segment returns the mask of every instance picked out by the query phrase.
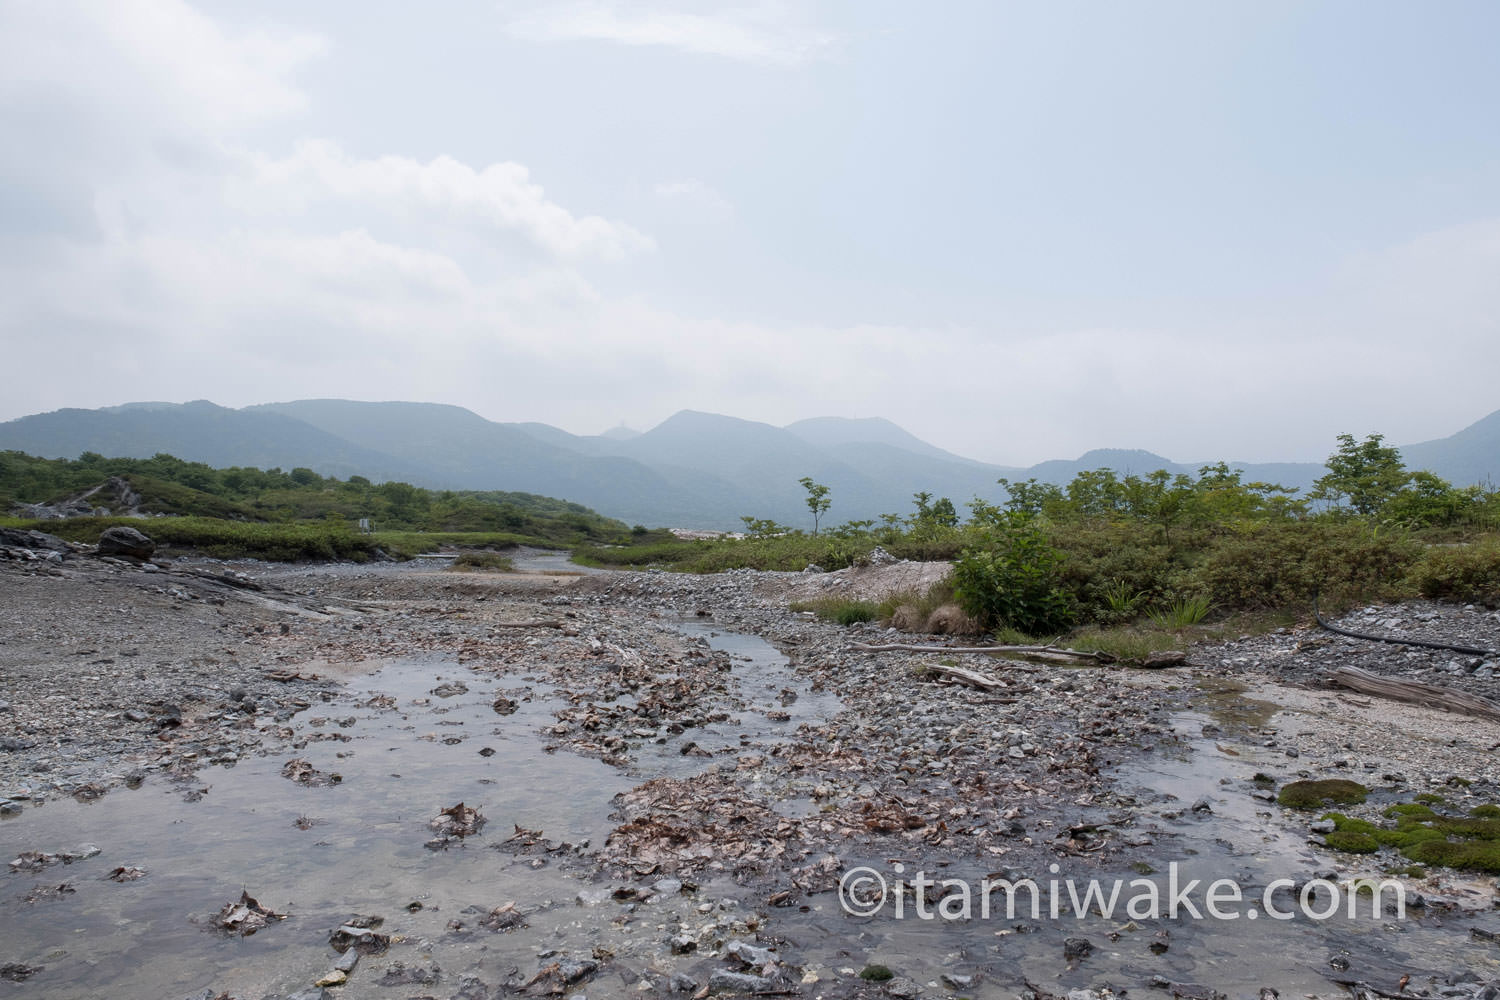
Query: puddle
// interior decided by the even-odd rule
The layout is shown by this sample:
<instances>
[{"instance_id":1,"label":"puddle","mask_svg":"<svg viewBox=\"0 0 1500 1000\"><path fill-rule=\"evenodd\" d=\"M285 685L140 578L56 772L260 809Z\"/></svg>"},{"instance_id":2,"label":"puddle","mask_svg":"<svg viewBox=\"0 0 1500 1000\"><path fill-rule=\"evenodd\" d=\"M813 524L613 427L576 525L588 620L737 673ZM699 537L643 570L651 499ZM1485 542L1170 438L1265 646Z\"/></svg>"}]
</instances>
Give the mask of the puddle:
<instances>
[{"instance_id":1,"label":"puddle","mask_svg":"<svg viewBox=\"0 0 1500 1000\"><path fill-rule=\"evenodd\" d=\"M634 783L599 761L544 750L536 729L552 717L544 699L523 700L514 715L497 716L489 704L502 689L515 696L516 680L495 681L449 664L398 662L359 680L329 703L315 705L297 718L298 733L348 736L310 743L296 755L343 779L332 787L304 787L280 776L286 756L247 759L231 769L205 768L190 787L208 787L200 801L184 802L181 789L155 776L137 790L118 789L92 804L53 800L0 827L0 847L7 861L24 850L60 851L91 841L102 850L93 858L36 872L0 874L0 961L46 967L24 985L0 981L0 995L154 998L212 988L248 998L302 987L329 970L337 954L327 945L328 932L354 913L384 916L382 931L409 941L365 962L378 969L398 958L410 963L429 953L454 978L463 970L497 983L512 964L531 972L538 949L574 947L586 956L610 914L573 906L582 883L562 871L560 861L534 871L531 860L490 849L519 826L542 830L549 840L600 844L609 829L609 799ZM243 889L287 918L247 938L221 937L201 924ZM424 848L430 818L458 800L479 807L489 824L459 847L436 852ZM489 910L515 899L530 913L532 928L500 936L481 931L465 941L445 930L470 905ZM73 893L28 904L21 899L34 886L70 882ZM123 885L105 877L123 864L145 867L146 877ZM456 680L468 685L468 695L442 699L428 693L441 682ZM370 705L372 696L394 696L395 710ZM425 905L414 914L404 908L415 900Z\"/></svg>"}]
</instances>

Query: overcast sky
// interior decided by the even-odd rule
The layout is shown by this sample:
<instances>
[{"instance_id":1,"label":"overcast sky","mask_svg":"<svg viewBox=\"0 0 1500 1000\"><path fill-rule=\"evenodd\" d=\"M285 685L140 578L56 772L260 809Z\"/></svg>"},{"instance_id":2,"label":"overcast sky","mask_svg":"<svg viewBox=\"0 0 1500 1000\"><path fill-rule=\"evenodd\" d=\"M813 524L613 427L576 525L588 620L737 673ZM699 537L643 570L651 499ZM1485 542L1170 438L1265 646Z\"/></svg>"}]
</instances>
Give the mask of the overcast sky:
<instances>
[{"instance_id":1,"label":"overcast sky","mask_svg":"<svg viewBox=\"0 0 1500 1000\"><path fill-rule=\"evenodd\" d=\"M686 407L782 424L812 415L886 416L941 447L1009 465L1077 455L1090 447L1145 447L1178 461L1323 459L1339 433L1383 433L1395 444L1444 436L1500 407L1500 6L1492 2L1182 3L589 2L210 0L0 0L0 408L0 420L57 407L205 398L230 406L316 396L455 402L497 421L538 420L590 434L622 422L641 430Z\"/></svg>"}]
</instances>

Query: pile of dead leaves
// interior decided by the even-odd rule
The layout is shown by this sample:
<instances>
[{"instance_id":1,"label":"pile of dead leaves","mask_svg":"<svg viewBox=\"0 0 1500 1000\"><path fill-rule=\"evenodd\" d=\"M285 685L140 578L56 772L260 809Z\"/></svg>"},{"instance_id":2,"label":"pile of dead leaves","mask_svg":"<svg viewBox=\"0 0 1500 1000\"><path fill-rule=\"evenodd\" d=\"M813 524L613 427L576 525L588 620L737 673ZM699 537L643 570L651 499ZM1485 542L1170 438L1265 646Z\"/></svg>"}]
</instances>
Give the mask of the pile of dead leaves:
<instances>
[{"instance_id":1,"label":"pile of dead leaves","mask_svg":"<svg viewBox=\"0 0 1500 1000\"><path fill-rule=\"evenodd\" d=\"M440 811L439 815L429 822L429 828L439 835L424 846L435 850L445 848L452 839L461 840L478 832L486 822L486 818L475 808L461 802Z\"/></svg>"},{"instance_id":2,"label":"pile of dead leaves","mask_svg":"<svg viewBox=\"0 0 1500 1000\"><path fill-rule=\"evenodd\" d=\"M766 802L748 797L731 777L721 774L705 774L686 779L659 778L642 785L616 798L627 820L610 834L603 849L605 859L623 863L638 874L659 870L684 873L706 869L762 872L788 855L796 858L807 853L799 847L800 821L776 814Z\"/></svg>"},{"instance_id":3,"label":"pile of dead leaves","mask_svg":"<svg viewBox=\"0 0 1500 1000\"><path fill-rule=\"evenodd\" d=\"M227 904L210 921L212 927L225 932L242 936L248 936L265 927L270 922L286 919L286 914L279 914L264 906L243 890L240 899Z\"/></svg>"},{"instance_id":4,"label":"pile of dead leaves","mask_svg":"<svg viewBox=\"0 0 1500 1000\"><path fill-rule=\"evenodd\" d=\"M342 779L341 774L318 771L309 761L299 758L286 762L281 771L282 776L299 784L310 787L325 787L340 783Z\"/></svg>"}]
</instances>

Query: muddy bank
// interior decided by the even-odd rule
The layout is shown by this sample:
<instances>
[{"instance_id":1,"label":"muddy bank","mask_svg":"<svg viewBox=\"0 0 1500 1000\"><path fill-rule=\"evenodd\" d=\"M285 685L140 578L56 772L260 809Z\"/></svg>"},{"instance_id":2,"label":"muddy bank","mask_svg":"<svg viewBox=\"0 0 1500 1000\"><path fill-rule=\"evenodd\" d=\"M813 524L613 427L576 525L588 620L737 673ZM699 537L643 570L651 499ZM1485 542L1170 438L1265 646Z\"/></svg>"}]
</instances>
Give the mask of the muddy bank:
<instances>
[{"instance_id":1,"label":"muddy bank","mask_svg":"<svg viewBox=\"0 0 1500 1000\"><path fill-rule=\"evenodd\" d=\"M839 628L784 611L788 595L911 587L940 570L909 565L852 574L580 574L554 557L536 556L525 574L457 574L432 565L375 567L184 564L161 576L107 565L4 575L6 701L30 747L0 753L15 815L0 823L0 847L22 864L0 876L0 993L45 996L293 996L322 980L349 996L663 996L723 993L828 996L1204 995L1348 995L1340 979L1414 996L1472 996L1499 973L1493 882L1440 869L1406 881L1428 904L1373 919L1211 921L1181 917L978 915L912 918L958 890L895 886L919 873L968 881L1102 879L1233 877L1255 895L1275 881L1379 872L1381 861L1324 850L1307 815L1275 806L1264 782L1351 775L1373 788L1371 807L1429 790L1466 803L1494 801L1496 726L1322 690L1315 667L1287 669L1319 636L1294 632L1196 651L1189 668L1146 673L945 655L1000 682L988 691L939 682L923 668L935 655L856 652L852 643L882 636L874 626ZM888 881L885 904L861 916L840 900L840 883L862 866ZM273 915L250 936L214 923L245 891ZM202 572L247 583L180 597ZM86 654L77 649L136 649L135 657ZM159 722L165 703L179 708L179 724Z\"/></svg>"}]
</instances>

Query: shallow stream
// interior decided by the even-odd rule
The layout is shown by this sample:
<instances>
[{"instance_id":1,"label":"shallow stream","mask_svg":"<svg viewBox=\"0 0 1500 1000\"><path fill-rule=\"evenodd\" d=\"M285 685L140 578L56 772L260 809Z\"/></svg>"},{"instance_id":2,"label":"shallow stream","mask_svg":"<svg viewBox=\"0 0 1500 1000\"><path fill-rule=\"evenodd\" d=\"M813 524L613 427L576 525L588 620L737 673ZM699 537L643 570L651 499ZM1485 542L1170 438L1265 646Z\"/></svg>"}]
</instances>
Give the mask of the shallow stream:
<instances>
[{"instance_id":1,"label":"shallow stream","mask_svg":"<svg viewBox=\"0 0 1500 1000\"><path fill-rule=\"evenodd\" d=\"M645 906L613 902L607 886L587 882L588 860L569 849L515 853L497 849L519 826L587 852L609 835L612 797L650 776L687 773L707 765L667 739L641 742L632 773L545 746L555 703L545 686L517 676L496 678L446 662L406 660L383 664L293 720L309 741L297 755L338 783L308 788L281 775L288 757L247 758L232 768L206 768L184 783L154 775L136 790L117 789L92 804L57 799L0 822L0 849L7 861L25 851L62 852L93 843L99 854L39 871L0 873L0 962L43 967L25 982L0 981L0 996L160 1000L223 991L246 999L300 990L333 968L329 932L356 914L381 916L392 950L362 959L344 995L362 997L391 963L442 970L429 995L454 996L466 975L492 986L532 974L551 957L587 958L601 948L617 959L577 992L598 997L636 995L642 970L666 972L688 965L665 944L676 929L724 912L752 912L764 899L736 886L708 884ZM1500 977L1500 949L1465 932L1470 924L1496 930L1493 914L1444 916L1411 911L1405 920L1166 920L1129 927L1127 918L922 920L848 916L830 892L772 913L782 953L825 981L878 961L928 985L928 995L1015 997L1024 978L1055 992L1108 983L1140 996L1167 995L1148 986L1153 977L1208 984L1246 998L1271 984L1285 996L1338 994L1329 975L1364 979L1392 992L1402 972L1418 977L1468 969L1485 978ZM1124 790L1137 792L1146 817L1108 832L1140 841L1139 855L1160 877L1175 859L1187 878L1235 877L1248 888L1313 874L1319 867L1300 836L1288 834L1270 807L1248 795L1250 775L1278 764L1245 740L1202 736L1206 724L1250 733L1275 711L1218 689L1199 697L1202 711L1177 717L1183 743L1148 753L1114 776ZM691 735L710 751L771 742L840 711L836 696L811 689L777 651L762 640L691 621L680 630L729 653L739 695L750 708ZM245 938L213 930L210 919L243 890L285 918ZM441 850L428 849L430 820L458 801L478 808L489 822L478 833ZM478 925L487 913L513 901L525 916L525 927L491 932ZM975 880L1005 870L1005 858L993 858L939 874ZM1056 877L1141 878L1142 871L1095 871L1084 858ZM1065 939L1088 938L1093 950L1082 960L1064 960ZM144 878L118 883L107 876L122 865L145 868ZM844 862L881 868L921 858L848 858ZM490 705L501 694L519 703L513 715L497 715ZM940 986L943 974L975 977L960 989ZM456 681L468 690L446 697L433 693ZM753 708L770 704L787 713L776 720ZM1351 963L1346 973L1329 966L1341 955Z\"/></svg>"}]
</instances>

